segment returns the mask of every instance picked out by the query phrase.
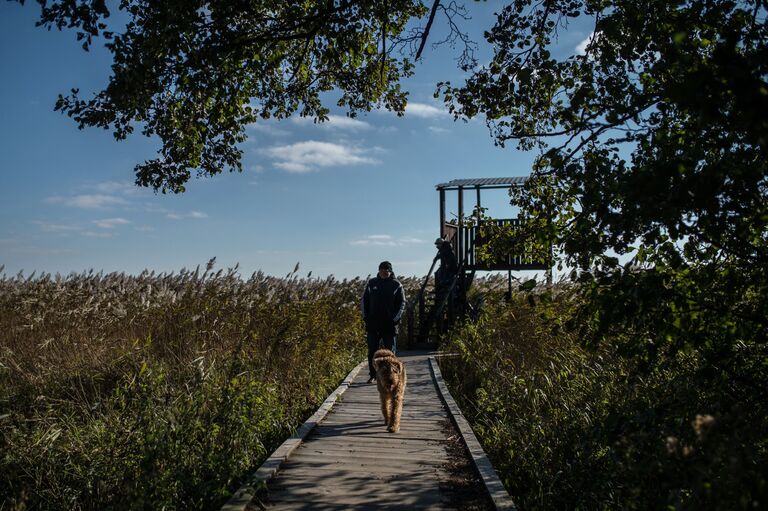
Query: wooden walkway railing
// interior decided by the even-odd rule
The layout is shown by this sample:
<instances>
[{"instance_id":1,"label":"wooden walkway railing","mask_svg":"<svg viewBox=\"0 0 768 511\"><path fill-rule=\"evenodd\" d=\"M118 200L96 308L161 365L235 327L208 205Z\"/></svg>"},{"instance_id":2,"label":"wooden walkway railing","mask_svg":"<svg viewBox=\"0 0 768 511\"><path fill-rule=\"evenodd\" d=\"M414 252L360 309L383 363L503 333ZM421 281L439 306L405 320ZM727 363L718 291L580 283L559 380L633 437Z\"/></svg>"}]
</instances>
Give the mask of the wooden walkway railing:
<instances>
[{"instance_id":1,"label":"wooden walkway railing","mask_svg":"<svg viewBox=\"0 0 768 511\"><path fill-rule=\"evenodd\" d=\"M442 400L431 373L427 354L401 355L406 365L408 380L400 432L387 433L381 414L376 385L367 383L367 367L363 367L344 385L337 402L323 404L330 412L317 411L325 418L311 420L305 439L288 440L260 469L261 475L238 492L224 509L228 511L265 509L286 510L310 509L337 510L345 509L398 510L436 509L491 509L508 506L496 496L492 499L477 472Z\"/></svg>"},{"instance_id":2,"label":"wooden walkway railing","mask_svg":"<svg viewBox=\"0 0 768 511\"><path fill-rule=\"evenodd\" d=\"M476 224L472 225L465 225L460 228L456 224L446 222L443 228L446 239L450 240L460 266L469 271L473 270L488 271L504 271L547 270L552 267L547 261L539 260L535 256L531 247L527 246L522 253L512 254L507 254L504 258L493 263L482 262L478 256L478 249L487 242L482 235L482 228ZM493 225L516 230L522 228L523 222L519 217L512 219L483 219L481 225L486 226Z\"/></svg>"}]
</instances>

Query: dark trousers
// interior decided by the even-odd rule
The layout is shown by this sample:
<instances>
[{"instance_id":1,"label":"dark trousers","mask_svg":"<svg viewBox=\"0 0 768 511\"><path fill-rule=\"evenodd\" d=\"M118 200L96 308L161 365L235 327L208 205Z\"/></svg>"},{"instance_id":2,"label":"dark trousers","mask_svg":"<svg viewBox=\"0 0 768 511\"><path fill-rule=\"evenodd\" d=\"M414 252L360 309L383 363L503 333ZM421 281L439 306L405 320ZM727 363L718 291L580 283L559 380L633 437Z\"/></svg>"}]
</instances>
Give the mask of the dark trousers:
<instances>
[{"instance_id":1,"label":"dark trousers","mask_svg":"<svg viewBox=\"0 0 768 511\"><path fill-rule=\"evenodd\" d=\"M375 377L375 371L372 364L374 353L381 347L391 350L392 352L396 352L396 333L384 333L376 331L368 331L367 335L368 355L369 377Z\"/></svg>"}]
</instances>

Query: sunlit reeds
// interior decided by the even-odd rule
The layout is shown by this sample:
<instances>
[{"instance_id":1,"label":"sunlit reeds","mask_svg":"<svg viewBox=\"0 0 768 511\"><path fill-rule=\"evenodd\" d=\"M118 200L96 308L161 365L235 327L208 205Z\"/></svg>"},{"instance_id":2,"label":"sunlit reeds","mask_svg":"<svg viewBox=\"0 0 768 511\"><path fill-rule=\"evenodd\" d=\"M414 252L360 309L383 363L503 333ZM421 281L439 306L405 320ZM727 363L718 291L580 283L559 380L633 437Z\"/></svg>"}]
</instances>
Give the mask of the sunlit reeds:
<instances>
[{"instance_id":1,"label":"sunlit reeds","mask_svg":"<svg viewBox=\"0 0 768 511\"><path fill-rule=\"evenodd\" d=\"M68 275L0 276L0 508L69 509L204 509L215 508L241 480L318 405L365 353L358 306L364 280L301 278L295 272L281 279L258 272L243 280L235 269L214 271L209 268L167 273L144 272L137 276L91 272Z\"/></svg>"}]
</instances>

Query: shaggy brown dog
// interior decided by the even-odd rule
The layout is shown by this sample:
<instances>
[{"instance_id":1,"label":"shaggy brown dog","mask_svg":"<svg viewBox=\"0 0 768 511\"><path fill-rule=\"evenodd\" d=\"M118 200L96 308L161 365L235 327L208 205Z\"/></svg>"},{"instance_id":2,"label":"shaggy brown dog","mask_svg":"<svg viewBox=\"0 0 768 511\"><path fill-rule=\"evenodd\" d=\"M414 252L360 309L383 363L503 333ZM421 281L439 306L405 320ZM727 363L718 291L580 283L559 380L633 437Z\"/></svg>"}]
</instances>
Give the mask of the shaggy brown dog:
<instances>
[{"instance_id":1,"label":"shaggy brown dog","mask_svg":"<svg viewBox=\"0 0 768 511\"><path fill-rule=\"evenodd\" d=\"M392 351L385 349L380 349L374 353L373 366L376 371L376 379L381 405L382 413L389 432L399 432L406 382L406 372L404 364L398 359Z\"/></svg>"}]
</instances>

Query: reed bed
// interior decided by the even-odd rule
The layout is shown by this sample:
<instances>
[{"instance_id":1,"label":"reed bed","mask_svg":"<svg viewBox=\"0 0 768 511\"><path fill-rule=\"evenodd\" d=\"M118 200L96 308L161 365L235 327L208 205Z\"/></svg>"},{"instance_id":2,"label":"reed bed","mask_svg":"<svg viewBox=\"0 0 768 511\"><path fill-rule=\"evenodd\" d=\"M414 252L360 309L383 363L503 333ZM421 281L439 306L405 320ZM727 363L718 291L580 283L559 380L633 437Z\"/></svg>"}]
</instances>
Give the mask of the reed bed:
<instances>
[{"instance_id":1,"label":"reed bed","mask_svg":"<svg viewBox=\"0 0 768 511\"><path fill-rule=\"evenodd\" d=\"M139 275L90 272L67 275L0 276L0 509L214 509L222 504L243 479L318 406L350 369L364 357L364 337L358 307L365 280L300 278L296 272L280 279L257 272L244 280L236 269L213 271L213 260L206 268L169 273L144 272Z\"/></svg>"},{"instance_id":2,"label":"reed bed","mask_svg":"<svg viewBox=\"0 0 768 511\"><path fill-rule=\"evenodd\" d=\"M623 349L632 339L616 339L589 350L566 326L579 299L573 288L560 285L543 301L519 292L509 303L489 297L480 320L454 330L442 350L460 354L440 361L447 381L519 509L759 509L768 503L768 365L768 348L760 343L739 346L738 374L726 372L694 350L658 353L653 361Z\"/></svg>"}]
</instances>

